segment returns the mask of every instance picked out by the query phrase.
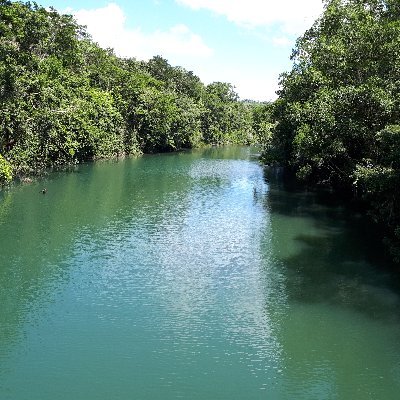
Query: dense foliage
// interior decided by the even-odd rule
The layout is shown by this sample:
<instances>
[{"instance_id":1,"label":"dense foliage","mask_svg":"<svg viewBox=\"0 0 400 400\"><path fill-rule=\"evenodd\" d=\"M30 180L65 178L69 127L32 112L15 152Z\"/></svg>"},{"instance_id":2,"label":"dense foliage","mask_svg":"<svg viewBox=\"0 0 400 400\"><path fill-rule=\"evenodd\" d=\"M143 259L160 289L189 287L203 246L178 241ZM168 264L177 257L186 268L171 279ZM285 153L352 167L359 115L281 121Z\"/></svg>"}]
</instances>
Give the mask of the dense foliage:
<instances>
[{"instance_id":1,"label":"dense foliage","mask_svg":"<svg viewBox=\"0 0 400 400\"><path fill-rule=\"evenodd\" d=\"M0 182L9 181L14 177L37 172L45 168L88 160L149 152L170 151L207 144L246 143L252 140L252 108L239 100L231 85L218 82L206 86L192 73L180 67L173 67L164 59L158 56L147 62L118 58L110 49L104 50L91 40L84 28L78 25L72 16L60 14L53 9L47 10L35 4L0 0Z\"/></svg>"},{"instance_id":2,"label":"dense foliage","mask_svg":"<svg viewBox=\"0 0 400 400\"><path fill-rule=\"evenodd\" d=\"M292 55L294 63L292 71L281 76L281 89L272 114L277 123L270 136L266 136L264 157L266 162L283 164L294 170L299 178L343 188L352 189L356 195L366 200L373 218L387 228L388 241L395 256L400 259L400 62L400 2L396 0L326 0L324 13L298 41Z\"/></svg>"}]
</instances>

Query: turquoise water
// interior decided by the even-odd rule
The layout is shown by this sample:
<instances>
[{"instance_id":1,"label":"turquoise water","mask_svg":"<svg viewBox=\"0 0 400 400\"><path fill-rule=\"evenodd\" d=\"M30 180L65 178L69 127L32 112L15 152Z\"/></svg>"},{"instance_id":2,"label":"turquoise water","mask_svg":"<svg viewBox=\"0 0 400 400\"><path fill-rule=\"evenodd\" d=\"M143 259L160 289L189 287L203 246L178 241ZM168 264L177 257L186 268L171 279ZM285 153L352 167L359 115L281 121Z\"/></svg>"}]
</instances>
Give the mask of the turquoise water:
<instances>
[{"instance_id":1,"label":"turquoise water","mask_svg":"<svg viewBox=\"0 0 400 400\"><path fill-rule=\"evenodd\" d=\"M286 189L279 176L267 175L252 155L252 148L222 148L153 156L80 166L66 173L55 173L35 183L16 186L0 193L0 400L189 399L398 399L400 391L400 304L398 275L391 274L377 254L372 229L355 213L333 203L332 196Z\"/></svg>"}]
</instances>

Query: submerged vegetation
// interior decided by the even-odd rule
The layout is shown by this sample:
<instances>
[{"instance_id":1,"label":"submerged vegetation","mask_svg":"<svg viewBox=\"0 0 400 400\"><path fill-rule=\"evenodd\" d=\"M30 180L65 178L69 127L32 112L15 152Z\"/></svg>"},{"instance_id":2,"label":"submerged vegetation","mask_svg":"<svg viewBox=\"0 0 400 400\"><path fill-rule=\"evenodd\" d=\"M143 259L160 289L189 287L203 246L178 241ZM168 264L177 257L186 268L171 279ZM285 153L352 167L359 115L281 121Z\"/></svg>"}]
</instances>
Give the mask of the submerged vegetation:
<instances>
[{"instance_id":1,"label":"submerged vegetation","mask_svg":"<svg viewBox=\"0 0 400 400\"><path fill-rule=\"evenodd\" d=\"M146 62L116 57L112 49L102 49L92 40L83 27L78 25L71 15L60 15L55 9L48 10L35 4L0 0L0 182L10 181L13 177L36 173L46 168L89 160L164 151L170 151L199 146L206 144L248 143L253 140L252 106L240 101L231 84L217 82L205 86L197 76L181 67L174 67L158 55Z\"/></svg>"},{"instance_id":2,"label":"submerged vegetation","mask_svg":"<svg viewBox=\"0 0 400 400\"><path fill-rule=\"evenodd\" d=\"M400 262L400 2L396 0L330 0L325 2L325 12L298 41L292 55L294 63L292 71L281 75L281 90L273 108L272 117L276 123L269 135L264 136L264 161L269 164L278 163L289 168L303 181L325 184L337 189L352 191L356 197L365 200L370 214L386 231L386 241L395 258Z\"/></svg>"}]
</instances>

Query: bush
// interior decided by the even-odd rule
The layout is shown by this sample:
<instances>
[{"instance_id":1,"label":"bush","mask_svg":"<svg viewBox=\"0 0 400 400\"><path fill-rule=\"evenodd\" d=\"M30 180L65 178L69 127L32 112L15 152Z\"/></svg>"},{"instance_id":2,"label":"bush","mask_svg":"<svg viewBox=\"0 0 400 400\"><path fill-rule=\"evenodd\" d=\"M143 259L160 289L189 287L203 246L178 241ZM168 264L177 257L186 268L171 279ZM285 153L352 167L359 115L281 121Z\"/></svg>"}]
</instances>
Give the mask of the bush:
<instances>
[{"instance_id":1,"label":"bush","mask_svg":"<svg viewBox=\"0 0 400 400\"><path fill-rule=\"evenodd\" d=\"M13 177L11 164L1 155L0 156L0 183L6 183L11 181Z\"/></svg>"}]
</instances>

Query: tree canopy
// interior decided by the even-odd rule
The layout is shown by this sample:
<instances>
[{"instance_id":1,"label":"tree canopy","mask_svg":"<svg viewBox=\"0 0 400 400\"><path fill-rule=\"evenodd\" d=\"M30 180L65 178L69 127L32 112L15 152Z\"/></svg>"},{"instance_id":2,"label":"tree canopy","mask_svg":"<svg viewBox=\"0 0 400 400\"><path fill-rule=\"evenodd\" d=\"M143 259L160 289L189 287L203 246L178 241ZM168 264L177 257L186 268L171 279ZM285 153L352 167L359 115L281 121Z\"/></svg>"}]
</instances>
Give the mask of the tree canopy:
<instances>
[{"instance_id":1,"label":"tree canopy","mask_svg":"<svg viewBox=\"0 0 400 400\"><path fill-rule=\"evenodd\" d=\"M157 56L146 62L116 57L112 49L103 49L94 43L83 27L78 25L72 16L59 14L55 9L48 10L36 4L0 0L0 183L21 175L36 173L46 168L90 160L136 154L143 152L171 151L208 144L247 143L253 139L251 108L239 100L231 84L216 82L207 86L192 72L180 67L171 66L164 58Z\"/></svg>"},{"instance_id":2,"label":"tree canopy","mask_svg":"<svg viewBox=\"0 0 400 400\"><path fill-rule=\"evenodd\" d=\"M299 38L292 53L293 67L291 71L281 75L281 89L272 113L276 124L269 135L264 137L264 159L268 164L277 163L285 165L294 171L298 178L326 184L338 188L350 189L366 200L373 218L387 228L387 239L395 256L400 259L400 110L400 2L396 0L327 0L323 14L305 34Z\"/></svg>"}]
</instances>

